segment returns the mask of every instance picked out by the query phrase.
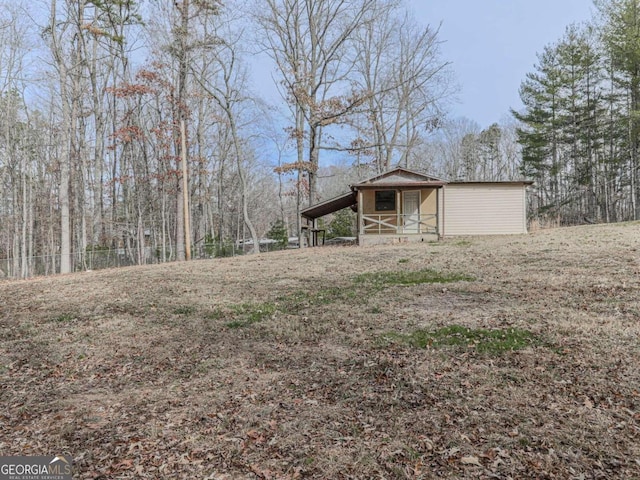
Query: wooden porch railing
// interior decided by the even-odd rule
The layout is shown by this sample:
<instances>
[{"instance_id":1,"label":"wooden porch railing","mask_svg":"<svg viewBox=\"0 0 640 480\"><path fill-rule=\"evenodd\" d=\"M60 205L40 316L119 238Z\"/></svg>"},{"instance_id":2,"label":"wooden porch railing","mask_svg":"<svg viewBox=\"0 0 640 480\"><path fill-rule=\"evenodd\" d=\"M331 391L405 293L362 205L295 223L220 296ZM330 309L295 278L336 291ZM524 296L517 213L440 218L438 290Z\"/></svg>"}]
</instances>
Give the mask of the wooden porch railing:
<instances>
[{"instance_id":1,"label":"wooden porch railing","mask_svg":"<svg viewBox=\"0 0 640 480\"><path fill-rule=\"evenodd\" d=\"M437 219L437 214L363 214L360 229L360 234L438 234Z\"/></svg>"}]
</instances>

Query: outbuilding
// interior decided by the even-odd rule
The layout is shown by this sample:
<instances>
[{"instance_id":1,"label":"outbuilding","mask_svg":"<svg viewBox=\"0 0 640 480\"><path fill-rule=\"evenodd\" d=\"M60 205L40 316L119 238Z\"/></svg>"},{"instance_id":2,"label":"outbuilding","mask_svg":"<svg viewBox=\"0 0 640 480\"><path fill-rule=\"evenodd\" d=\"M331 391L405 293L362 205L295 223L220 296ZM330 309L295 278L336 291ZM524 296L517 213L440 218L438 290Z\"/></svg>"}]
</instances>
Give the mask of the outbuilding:
<instances>
[{"instance_id":1,"label":"outbuilding","mask_svg":"<svg viewBox=\"0 0 640 480\"><path fill-rule=\"evenodd\" d=\"M435 241L445 236L522 234L527 233L526 204L526 192L531 181L495 182L466 182L462 181L448 182L439 178L401 168L397 168L352 185L350 192L302 210L301 215L307 222L305 230L309 232L309 245L318 245L317 219L323 216L348 207L357 212L358 224L358 244L363 245L393 243Z\"/></svg>"}]
</instances>

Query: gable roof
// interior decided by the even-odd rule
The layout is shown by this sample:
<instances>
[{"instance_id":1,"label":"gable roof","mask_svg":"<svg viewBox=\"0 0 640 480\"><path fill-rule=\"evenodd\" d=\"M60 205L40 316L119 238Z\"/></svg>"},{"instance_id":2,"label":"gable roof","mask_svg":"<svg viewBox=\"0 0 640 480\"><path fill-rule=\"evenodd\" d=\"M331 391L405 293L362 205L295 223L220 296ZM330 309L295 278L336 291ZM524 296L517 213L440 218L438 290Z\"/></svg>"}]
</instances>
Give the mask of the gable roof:
<instances>
[{"instance_id":1,"label":"gable roof","mask_svg":"<svg viewBox=\"0 0 640 480\"><path fill-rule=\"evenodd\" d=\"M351 185L351 189L356 189L376 187L441 187L448 182L436 177L415 172L404 168L398 167L398 168L385 172L355 184Z\"/></svg>"},{"instance_id":2,"label":"gable roof","mask_svg":"<svg viewBox=\"0 0 640 480\"><path fill-rule=\"evenodd\" d=\"M439 188L448 183L443 180L436 177L426 175L402 168L396 168L365 180L356 184L351 185L351 191L306 208L300 211L301 216L310 220L316 219L345 208L357 205L357 200L356 191L361 188L395 188L402 187L406 188L417 187L432 187Z\"/></svg>"}]
</instances>

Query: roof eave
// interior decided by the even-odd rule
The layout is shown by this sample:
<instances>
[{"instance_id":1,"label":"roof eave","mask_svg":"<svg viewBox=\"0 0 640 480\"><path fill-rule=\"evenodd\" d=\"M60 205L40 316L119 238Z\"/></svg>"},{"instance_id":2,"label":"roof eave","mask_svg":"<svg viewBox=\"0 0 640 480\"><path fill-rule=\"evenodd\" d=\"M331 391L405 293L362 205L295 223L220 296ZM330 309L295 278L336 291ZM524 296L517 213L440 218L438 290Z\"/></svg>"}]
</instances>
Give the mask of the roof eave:
<instances>
[{"instance_id":1,"label":"roof eave","mask_svg":"<svg viewBox=\"0 0 640 480\"><path fill-rule=\"evenodd\" d=\"M352 191L336 197L332 198L320 203L304 209L300 211L301 216L310 220L313 220L345 208L347 208L357 203L355 192Z\"/></svg>"},{"instance_id":2,"label":"roof eave","mask_svg":"<svg viewBox=\"0 0 640 480\"><path fill-rule=\"evenodd\" d=\"M516 180L514 181L453 181L448 183L448 185L470 185L474 184L483 185L489 185L493 184L498 185L533 185L535 181L527 180Z\"/></svg>"},{"instance_id":3,"label":"roof eave","mask_svg":"<svg viewBox=\"0 0 640 480\"><path fill-rule=\"evenodd\" d=\"M379 189L408 188L441 188L448 183L443 181L436 182L430 181L432 182L407 182L385 183L362 183L351 185L352 190L367 189Z\"/></svg>"}]
</instances>

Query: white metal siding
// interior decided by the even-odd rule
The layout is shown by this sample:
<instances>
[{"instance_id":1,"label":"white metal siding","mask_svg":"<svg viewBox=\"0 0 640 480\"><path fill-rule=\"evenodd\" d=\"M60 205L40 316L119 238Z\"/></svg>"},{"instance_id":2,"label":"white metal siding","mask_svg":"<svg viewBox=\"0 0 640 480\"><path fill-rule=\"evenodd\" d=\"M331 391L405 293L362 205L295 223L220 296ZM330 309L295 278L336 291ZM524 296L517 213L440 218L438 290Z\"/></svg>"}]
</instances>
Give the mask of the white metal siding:
<instances>
[{"instance_id":1,"label":"white metal siding","mask_svg":"<svg viewBox=\"0 0 640 480\"><path fill-rule=\"evenodd\" d=\"M526 190L524 185L512 184L450 184L441 189L440 208L440 234L445 236L468 235L484 235L517 234L527 233L526 226Z\"/></svg>"}]
</instances>

